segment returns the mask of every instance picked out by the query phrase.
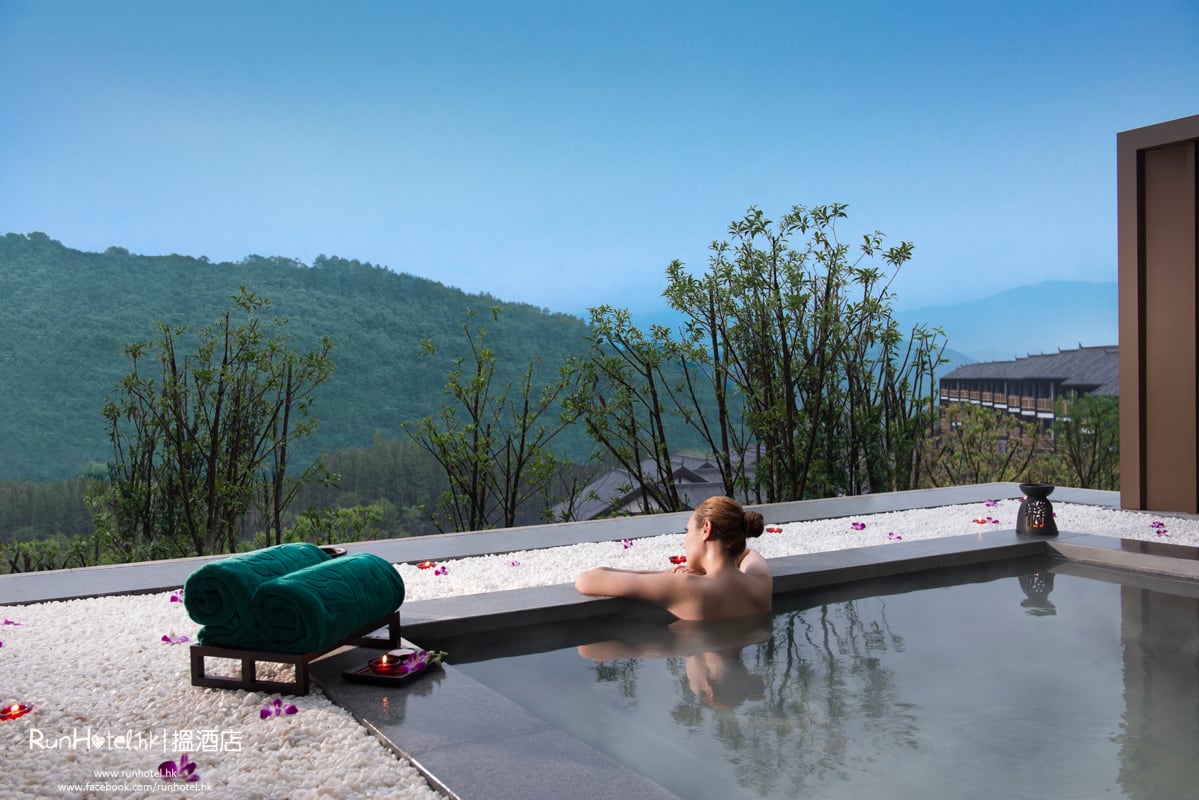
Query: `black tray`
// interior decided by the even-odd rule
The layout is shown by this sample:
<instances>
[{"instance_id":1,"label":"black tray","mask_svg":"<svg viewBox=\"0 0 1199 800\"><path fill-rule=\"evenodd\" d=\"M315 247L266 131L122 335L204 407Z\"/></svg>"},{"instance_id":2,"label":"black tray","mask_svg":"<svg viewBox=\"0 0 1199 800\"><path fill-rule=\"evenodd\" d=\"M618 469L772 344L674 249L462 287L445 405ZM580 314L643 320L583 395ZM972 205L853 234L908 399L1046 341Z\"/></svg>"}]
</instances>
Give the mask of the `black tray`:
<instances>
[{"instance_id":1,"label":"black tray","mask_svg":"<svg viewBox=\"0 0 1199 800\"><path fill-rule=\"evenodd\" d=\"M440 668L441 662L427 664L424 668L402 674L382 674L372 671L368 665L352 670L348 670L341 673L344 679L351 682L381 685L397 685L405 683L412 679L419 677L429 672Z\"/></svg>"}]
</instances>

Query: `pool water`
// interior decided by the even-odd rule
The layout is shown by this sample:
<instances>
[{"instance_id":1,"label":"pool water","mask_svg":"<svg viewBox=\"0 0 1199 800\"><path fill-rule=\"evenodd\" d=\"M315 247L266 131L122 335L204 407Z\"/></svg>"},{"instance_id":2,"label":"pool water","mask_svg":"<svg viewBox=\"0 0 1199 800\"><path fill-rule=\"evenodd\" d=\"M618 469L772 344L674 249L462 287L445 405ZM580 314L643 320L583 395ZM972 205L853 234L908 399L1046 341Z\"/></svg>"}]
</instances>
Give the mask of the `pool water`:
<instances>
[{"instance_id":1,"label":"pool water","mask_svg":"<svg viewBox=\"0 0 1199 800\"><path fill-rule=\"evenodd\" d=\"M1199 603L1193 586L1154 583L1152 589L1128 575L1035 559L917 578L883 581L777 598L772 617L721 625L643 623L593 629L586 643L454 665L493 689L684 798L892 798L965 797L1008 798L1179 798L1199 796Z\"/></svg>"}]
</instances>

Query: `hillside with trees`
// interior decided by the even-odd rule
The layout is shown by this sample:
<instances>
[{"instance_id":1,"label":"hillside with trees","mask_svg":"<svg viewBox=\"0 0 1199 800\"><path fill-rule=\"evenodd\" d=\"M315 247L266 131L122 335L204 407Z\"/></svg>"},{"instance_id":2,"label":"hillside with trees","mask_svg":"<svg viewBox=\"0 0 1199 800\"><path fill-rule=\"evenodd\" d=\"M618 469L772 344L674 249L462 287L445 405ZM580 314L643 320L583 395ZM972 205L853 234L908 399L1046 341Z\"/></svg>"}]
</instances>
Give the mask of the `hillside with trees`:
<instances>
[{"instance_id":1,"label":"hillside with trees","mask_svg":"<svg viewBox=\"0 0 1199 800\"><path fill-rule=\"evenodd\" d=\"M497 382L517 379L526 365L539 359L550 372L568 356L586 348L587 325L580 319L518 303L506 303L488 295L472 295L433 281L353 260L321 256L310 265L285 258L250 256L237 263L214 263L186 256L139 256L115 246L100 254L73 250L41 233L5 234L0 239L0 481L73 479L91 463L111 462L111 446L101 408L129 367L123 347L154 338L154 323L205 325L219 316L242 285L271 301L272 313L287 318L297 347L311 347L324 335L332 341L333 375L316 393L315 404L320 423L304 454L310 457L318 450L371 446L376 432L400 438L402 423L434 414L441 403L452 358L469 355L460 327L467 312L503 311L493 320L488 313L488 344L503 356L497 364ZM436 358L421 349L426 339L440 343Z\"/></svg>"}]
</instances>

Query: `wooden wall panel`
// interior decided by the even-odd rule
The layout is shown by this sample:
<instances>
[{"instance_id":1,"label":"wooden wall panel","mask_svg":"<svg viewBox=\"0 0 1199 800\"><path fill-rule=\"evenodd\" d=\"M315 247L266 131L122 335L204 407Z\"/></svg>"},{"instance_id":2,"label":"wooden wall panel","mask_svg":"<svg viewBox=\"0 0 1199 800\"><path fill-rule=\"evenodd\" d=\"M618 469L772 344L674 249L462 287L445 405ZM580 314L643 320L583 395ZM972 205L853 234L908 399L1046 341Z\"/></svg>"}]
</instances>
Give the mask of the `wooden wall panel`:
<instances>
[{"instance_id":1,"label":"wooden wall panel","mask_svg":"<svg viewBox=\"0 0 1199 800\"><path fill-rule=\"evenodd\" d=\"M1121 504L1126 508L1199 513L1199 156L1199 115L1118 134L1117 143L1119 246L1121 445Z\"/></svg>"},{"instance_id":2,"label":"wooden wall panel","mask_svg":"<svg viewBox=\"0 0 1199 800\"><path fill-rule=\"evenodd\" d=\"M1195 229L1193 143L1146 151L1142 162L1144 310L1143 336L1144 492L1146 507L1157 510L1199 511L1199 472L1197 468L1197 396Z\"/></svg>"}]
</instances>

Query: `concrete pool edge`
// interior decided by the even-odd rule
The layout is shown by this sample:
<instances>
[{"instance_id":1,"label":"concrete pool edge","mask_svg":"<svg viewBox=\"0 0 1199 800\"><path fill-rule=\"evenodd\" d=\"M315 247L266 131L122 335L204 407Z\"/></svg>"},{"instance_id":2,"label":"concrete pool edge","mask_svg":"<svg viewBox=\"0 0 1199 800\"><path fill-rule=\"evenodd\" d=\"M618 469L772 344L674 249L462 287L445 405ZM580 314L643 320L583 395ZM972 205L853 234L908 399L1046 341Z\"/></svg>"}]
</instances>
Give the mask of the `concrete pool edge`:
<instances>
[{"instance_id":1,"label":"concrete pool edge","mask_svg":"<svg viewBox=\"0 0 1199 800\"><path fill-rule=\"evenodd\" d=\"M653 800L676 796L497 694L451 666L397 689L346 683L339 673L362 664L364 652L347 649L313 664L313 676L331 700L347 710L390 747L409 758L451 797L535 800L592 795L579 787L604 787L598 796ZM1052 554L1066 561L1134 572L1162 580L1193 582L1199 591L1199 563L1192 547L1171 555L1168 548L1147 548L1114 537L1064 532L1055 537L1019 535L1012 531L999 531L980 536L969 535L771 559L778 594L897 575ZM415 602L404 606L404 637L417 646L448 634L463 635L616 615L645 608L625 601L581 597L569 584Z\"/></svg>"}]
</instances>

